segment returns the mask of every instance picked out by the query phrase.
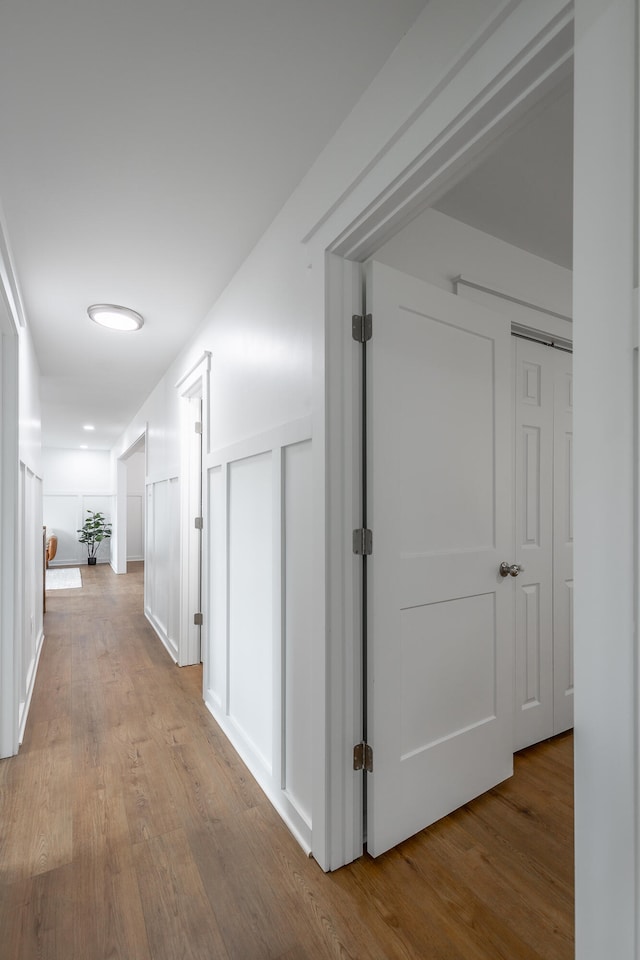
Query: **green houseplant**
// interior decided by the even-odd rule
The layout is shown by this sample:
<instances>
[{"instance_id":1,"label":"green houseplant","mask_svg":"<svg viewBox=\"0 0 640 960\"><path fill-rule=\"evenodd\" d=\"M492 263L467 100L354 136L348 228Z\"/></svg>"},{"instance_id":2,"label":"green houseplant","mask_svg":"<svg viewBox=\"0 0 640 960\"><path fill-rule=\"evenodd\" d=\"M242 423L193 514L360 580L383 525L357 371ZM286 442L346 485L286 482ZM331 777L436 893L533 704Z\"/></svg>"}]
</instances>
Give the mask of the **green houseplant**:
<instances>
[{"instance_id":1,"label":"green houseplant","mask_svg":"<svg viewBox=\"0 0 640 960\"><path fill-rule=\"evenodd\" d=\"M79 541L87 546L88 564L95 565L98 551L103 540L111 538L111 523L107 521L101 512L95 512L91 510L87 510L88 515L82 527L76 531L80 534Z\"/></svg>"}]
</instances>

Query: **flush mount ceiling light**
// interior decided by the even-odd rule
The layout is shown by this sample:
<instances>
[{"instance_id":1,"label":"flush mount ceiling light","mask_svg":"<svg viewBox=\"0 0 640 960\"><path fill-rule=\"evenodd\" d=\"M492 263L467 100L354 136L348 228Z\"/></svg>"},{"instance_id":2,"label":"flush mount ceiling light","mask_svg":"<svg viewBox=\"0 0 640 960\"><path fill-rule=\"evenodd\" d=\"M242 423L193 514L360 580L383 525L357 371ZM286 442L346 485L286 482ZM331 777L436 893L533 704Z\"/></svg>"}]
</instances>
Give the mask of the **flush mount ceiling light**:
<instances>
[{"instance_id":1,"label":"flush mount ceiling light","mask_svg":"<svg viewBox=\"0 0 640 960\"><path fill-rule=\"evenodd\" d=\"M144 321L142 316L130 308L112 304L94 304L89 306L87 312L90 318L95 322L103 326L120 331L134 331L140 329L143 325Z\"/></svg>"}]
</instances>

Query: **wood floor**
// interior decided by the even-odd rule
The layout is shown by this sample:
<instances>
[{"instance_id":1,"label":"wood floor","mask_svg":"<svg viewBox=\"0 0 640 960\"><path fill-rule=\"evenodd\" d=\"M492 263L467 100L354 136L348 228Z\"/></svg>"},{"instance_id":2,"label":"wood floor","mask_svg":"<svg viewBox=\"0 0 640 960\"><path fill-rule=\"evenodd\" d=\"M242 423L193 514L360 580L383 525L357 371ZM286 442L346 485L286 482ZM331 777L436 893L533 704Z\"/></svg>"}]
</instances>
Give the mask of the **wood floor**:
<instances>
[{"instance_id":1,"label":"wood floor","mask_svg":"<svg viewBox=\"0 0 640 960\"><path fill-rule=\"evenodd\" d=\"M300 850L202 704L200 668L175 668L141 613L141 564L135 572L117 578L107 566L83 567L84 588L47 594L46 639L25 741L18 757L0 761L0 957L4 960L310 960L321 958L364 960L570 960L573 956L572 740L568 735L519 754L514 778L375 861L367 857L328 876Z\"/></svg>"}]
</instances>

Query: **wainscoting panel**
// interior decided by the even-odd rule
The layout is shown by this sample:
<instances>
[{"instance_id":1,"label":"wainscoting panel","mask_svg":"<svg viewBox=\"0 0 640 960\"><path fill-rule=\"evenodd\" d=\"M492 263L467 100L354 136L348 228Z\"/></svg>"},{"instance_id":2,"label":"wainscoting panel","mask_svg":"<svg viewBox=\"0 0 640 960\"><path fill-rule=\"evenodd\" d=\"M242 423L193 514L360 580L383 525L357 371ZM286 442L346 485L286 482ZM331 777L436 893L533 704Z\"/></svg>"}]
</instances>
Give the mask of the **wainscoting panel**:
<instances>
[{"instance_id":1,"label":"wainscoting panel","mask_svg":"<svg viewBox=\"0 0 640 960\"><path fill-rule=\"evenodd\" d=\"M303 847L309 852L311 845L311 806L313 761L311 749L311 631L310 616L312 589L311 522L311 426L309 417L225 449L204 455L206 538L203 644L205 703Z\"/></svg>"},{"instance_id":2,"label":"wainscoting panel","mask_svg":"<svg viewBox=\"0 0 640 960\"><path fill-rule=\"evenodd\" d=\"M206 674L204 686L217 710L227 712L227 570L226 566L227 548L227 512L226 508L227 496L226 470L219 466L208 471L208 519L209 533L208 542L209 550L205 593L208 600L209 649L205 664Z\"/></svg>"},{"instance_id":3,"label":"wainscoting panel","mask_svg":"<svg viewBox=\"0 0 640 960\"><path fill-rule=\"evenodd\" d=\"M229 465L229 698L228 713L242 735L259 755L266 769L271 773L273 756L272 724L273 696L272 575L272 453L263 454L235 462Z\"/></svg>"},{"instance_id":4,"label":"wainscoting panel","mask_svg":"<svg viewBox=\"0 0 640 960\"><path fill-rule=\"evenodd\" d=\"M307 440L284 449L284 624L284 724L285 744L282 783L289 799L305 822L311 825L312 769L309 760L309 745L312 739L311 716L312 679L311 668L312 655L310 610L312 595L312 556L309 546L312 541L312 517L309 507L312 476L311 441Z\"/></svg>"}]
</instances>

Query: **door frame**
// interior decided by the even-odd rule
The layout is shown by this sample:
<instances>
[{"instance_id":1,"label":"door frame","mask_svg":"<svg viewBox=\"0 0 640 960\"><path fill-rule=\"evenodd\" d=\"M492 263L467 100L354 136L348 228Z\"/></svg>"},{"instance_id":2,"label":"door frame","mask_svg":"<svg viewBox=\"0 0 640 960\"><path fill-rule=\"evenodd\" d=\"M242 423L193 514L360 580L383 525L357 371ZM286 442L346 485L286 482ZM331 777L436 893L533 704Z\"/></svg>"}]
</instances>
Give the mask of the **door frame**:
<instances>
[{"instance_id":1,"label":"door frame","mask_svg":"<svg viewBox=\"0 0 640 960\"><path fill-rule=\"evenodd\" d=\"M361 856L363 842L362 777L353 773L353 745L362 738L361 694L362 674L360 596L362 587L359 566L344 531L359 526L359 470L354 442L361 413L357 350L346 318L363 311L362 262L466 174L466 169L533 109L542 104L571 72L573 48L573 4L551 2L543 4L504 4L484 29L481 45L462 51L448 75L449 84L438 95L446 101L434 122L433 112L438 101L427 97L420 112L398 134L328 218L318 223L305 238L324 260L324 291L322 395L317 401L325 410L326 486L332 492L326 515L325 541L326 597L326 705L324 729L329 830L323 824L313 853L326 869L334 869Z\"/></svg>"},{"instance_id":2,"label":"door frame","mask_svg":"<svg viewBox=\"0 0 640 960\"><path fill-rule=\"evenodd\" d=\"M19 641L21 637L21 626L18 622L18 581L17 574L19 562L18 511L19 497L19 450L18 335L9 318L4 324L4 305L0 299L0 406L1 418L0 441L0 548L0 759L17 754L19 743Z\"/></svg>"},{"instance_id":3,"label":"door frame","mask_svg":"<svg viewBox=\"0 0 640 960\"><path fill-rule=\"evenodd\" d=\"M127 509L128 485L126 461L134 454L143 450L145 454L145 479L147 474L147 443L148 423L144 430L116 460L116 483L115 528L116 534L111 566L116 574L127 574L127 536L128 516Z\"/></svg>"},{"instance_id":4,"label":"door frame","mask_svg":"<svg viewBox=\"0 0 640 960\"><path fill-rule=\"evenodd\" d=\"M202 492L204 458L209 449L209 419L211 352L205 351L175 384L180 400L180 598L178 653L178 665L182 666L195 664L207 660L203 642L208 634L193 622L195 612L205 613L201 608L201 584L205 575L204 563L207 552L207 524L205 514L201 531L194 527L194 511L193 504L199 490L202 512L206 509ZM192 401L197 397L202 404L201 425L201 454L197 468L193 454L193 430Z\"/></svg>"}]
</instances>

